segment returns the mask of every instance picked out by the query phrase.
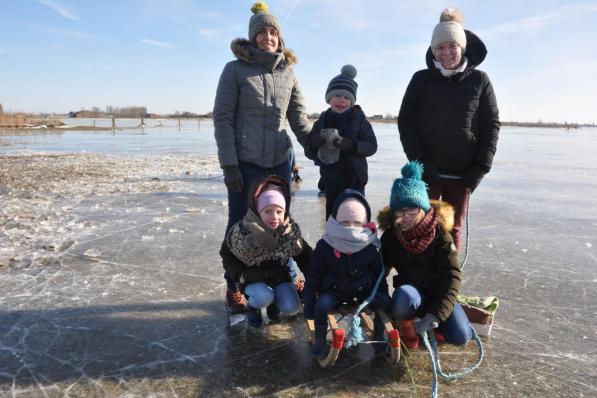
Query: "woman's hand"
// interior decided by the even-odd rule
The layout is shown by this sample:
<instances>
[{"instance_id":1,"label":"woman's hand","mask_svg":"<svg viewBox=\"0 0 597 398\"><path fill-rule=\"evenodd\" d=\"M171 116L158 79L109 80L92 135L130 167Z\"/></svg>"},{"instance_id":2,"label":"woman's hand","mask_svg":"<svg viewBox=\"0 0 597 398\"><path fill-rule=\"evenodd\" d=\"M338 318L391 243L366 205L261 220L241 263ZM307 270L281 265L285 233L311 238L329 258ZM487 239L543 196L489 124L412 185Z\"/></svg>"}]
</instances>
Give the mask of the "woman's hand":
<instances>
[{"instance_id":1,"label":"woman's hand","mask_svg":"<svg viewBox=\"0 0 597 398\"><path fill-rule=\"evenodd\" d=\"M241 192L243 187L243 178L238 166L235 165L231 166L226 166L223 168L224 176L224 181L226 186L229 191L236 192Z\"/></svg>"}]
</instances>

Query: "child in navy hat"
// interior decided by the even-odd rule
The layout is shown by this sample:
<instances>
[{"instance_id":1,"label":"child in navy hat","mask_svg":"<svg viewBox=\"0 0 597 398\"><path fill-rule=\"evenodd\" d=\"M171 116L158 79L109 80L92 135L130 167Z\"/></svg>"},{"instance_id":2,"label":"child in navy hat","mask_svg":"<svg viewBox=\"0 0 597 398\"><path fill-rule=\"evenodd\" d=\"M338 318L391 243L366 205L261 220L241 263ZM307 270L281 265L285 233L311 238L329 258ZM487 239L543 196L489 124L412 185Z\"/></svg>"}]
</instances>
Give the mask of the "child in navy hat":
<instances>
[{"instance_id":1,"label":"child in navy hat","mask_svg":"<svg viewBox=\"0 0 597 398\"><path fill-rule=\"evenodd\" d=\"M422 180L423 166L415 160L402 167L402 177L395 180L392 187L389 206L381 210L378 216L379 227L384 231L381 238L381 251L386 269L396 268L398 272L393 281L394 289L389 310L398 321L401 339L407 348L416 349L420 343L417 334L422 334L436 327L447 342L457 345L463 345L469 342L472 337L471 327L466 315L457 300L460 291L461 277L457 251L450 233L454 223L454 208L446 202L435 200L429 200L426 183ZM413 320L414 316L421 317L420 322L415 326Z\"/></svg>"},{"instance_id":2,"label":"child in navy hat","mask_svg":"<svg viewBox=\"0 0 597 398\"><path fill-rule=\"evenodd\" d=\"M377 141L371 125L367 120L362 108L356 104L356 97L358 85L354 80L357 73L356 68L351 65L344 65L341 70L341 74L331 80L326 91L325 98L330 107L320 115L319 120L315 122L310 134L309 146L306 150L306 154L309 158L314 159L321 168L321 183L319 188L325 193L326 201L326 219L330 216L336 199L344 189L353 189L364 194L366 185L368 181L368 167L366 157L372 156L377 150Z\"/></svg>"},{"instance_id":3,"label":"child in navy hat","mask_svg":"<svg viewBox=\"0 0 597 398\"><path fill-rule=\"evenodd\" d=\"M325 341L327 330L327 314L341 303L360 304L371 295L380 273L384 272L380 254L378 250L380 244L376 231L375 223L371 222L371 210L365 198L360 192L352 190L344 190L336 200L331 217L326 222L324 235L318 242L314 250L306 277L304 295L304 315L306 319L313 319L315 324L315 338L311 353L315 358L322 358L325 354ZM390 300L385 279L384 277L379 284L373 305L384 305ZM383 341L384 326L377 315L374 320L374 340ZM377 344L374 348L379 349Z\"/></svg>"}]
</instances>

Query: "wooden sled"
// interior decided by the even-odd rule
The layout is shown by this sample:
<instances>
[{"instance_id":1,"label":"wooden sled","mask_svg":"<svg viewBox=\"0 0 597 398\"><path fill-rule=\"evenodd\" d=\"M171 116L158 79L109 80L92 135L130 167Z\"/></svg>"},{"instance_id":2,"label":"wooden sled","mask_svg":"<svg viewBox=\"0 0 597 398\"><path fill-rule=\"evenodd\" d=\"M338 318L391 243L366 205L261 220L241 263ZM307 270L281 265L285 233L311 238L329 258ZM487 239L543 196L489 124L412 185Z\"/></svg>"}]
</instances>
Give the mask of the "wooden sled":
<instances>
[{"instance_id":1,"label":"wooden sled","mask_svg":"<svg viewBox=\"0 0 597 398\"><path fill-rule=\"evenodd\" d=\"M343 328L338 326L336 316L343 316L349 313L346 309L342 308L329 314L328 315L328 334L332 339L326 344L327 352L324 358L317 360L321 367L325 368L334 365L344 344L346 332ZM375 309L375 316L379 316L384 325L385 331L385 338L387 345L384 355L385 360L390 364L395 364L399 362L400 358L400 342L398 330L394 328L386 313L379 309ZM359 315L364 336L373 336L374 324L369 314L363 311ZM307 320L307 329L311 344L314 340L315 330L314 320Z\"/></svg>"}]
</instances>

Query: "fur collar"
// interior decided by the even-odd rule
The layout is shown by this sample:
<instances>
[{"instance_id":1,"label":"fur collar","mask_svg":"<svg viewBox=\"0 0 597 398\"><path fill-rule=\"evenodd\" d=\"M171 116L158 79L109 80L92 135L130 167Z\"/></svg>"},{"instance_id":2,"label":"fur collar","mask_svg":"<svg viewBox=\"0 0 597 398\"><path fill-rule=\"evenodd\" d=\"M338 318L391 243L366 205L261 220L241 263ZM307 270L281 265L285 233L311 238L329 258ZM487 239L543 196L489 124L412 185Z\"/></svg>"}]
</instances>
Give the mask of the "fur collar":
<instances>
[{"instance_id":1,"label":"fur collar","mask_svg":"<svg viewBox=\"0 0 597 398\"><path fill-rule=\"evenodd\" d=\"M446 233L451 231L454 226L454 208L449 203L438 200L430 200L430 204L434 207L437 214L437 223L442 229ZM393 214L388 205L378 212L377 221L381 230L387 230L393 228Z\"/></svg>"},{"instance_id":2,"label":"fur collar","mask_svg":"<svg viewBox=\"0 0 597 398\"><path fill-rule=\"evenodd\" d=\"M249 54L248 47L250 43L247 39L237 38L231 42L230 46L233 53L236 58L240 60L248 63L252 63ZM295 65L298 61L294 51L285 48L282 52L283 52L285 60L287 66Z\"/></svg>"}]
</instances>

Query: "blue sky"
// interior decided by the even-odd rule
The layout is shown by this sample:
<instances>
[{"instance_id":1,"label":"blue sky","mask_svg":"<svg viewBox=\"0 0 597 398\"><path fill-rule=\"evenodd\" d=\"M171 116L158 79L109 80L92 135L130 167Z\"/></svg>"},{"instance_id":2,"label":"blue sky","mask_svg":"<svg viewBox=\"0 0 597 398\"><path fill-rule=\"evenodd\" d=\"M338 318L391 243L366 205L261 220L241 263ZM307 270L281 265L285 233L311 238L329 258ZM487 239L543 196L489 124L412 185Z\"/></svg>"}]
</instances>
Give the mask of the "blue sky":
<instances>
[{"instance_id":1,"label":"blue sky","mask_svg":"<svg viewBox=\"0 0 597 398\"><path fill-rule=\"evenodd\" d=\"M464 0L376 1L328 0L269 0L270 11L279 18L286 45L297 53L299 61L295 68L310 113L325 110L324 93L330 79L338 74L343 64L351 63L359 70L356 80L359 84L357 99L367 114L397 114L407 84L415 71L424 67L424 54L441 10L449 5L460 8L465 16L465 27L479 35L489 49L488 57L479 68L489 73L497 95L502 120L597 122L597 23L597 1L510 0L500 1ZM2 0L0 23L0 100L5 110L32 112L64 112L92 107L146 105L149 112L168 113L185 110L200 113L211 111L218 79L224 64L233 58L228 45L233 38L246 37L252 1L238 0L205 1L201 0Z\"/></svg>"}]
</instances>

